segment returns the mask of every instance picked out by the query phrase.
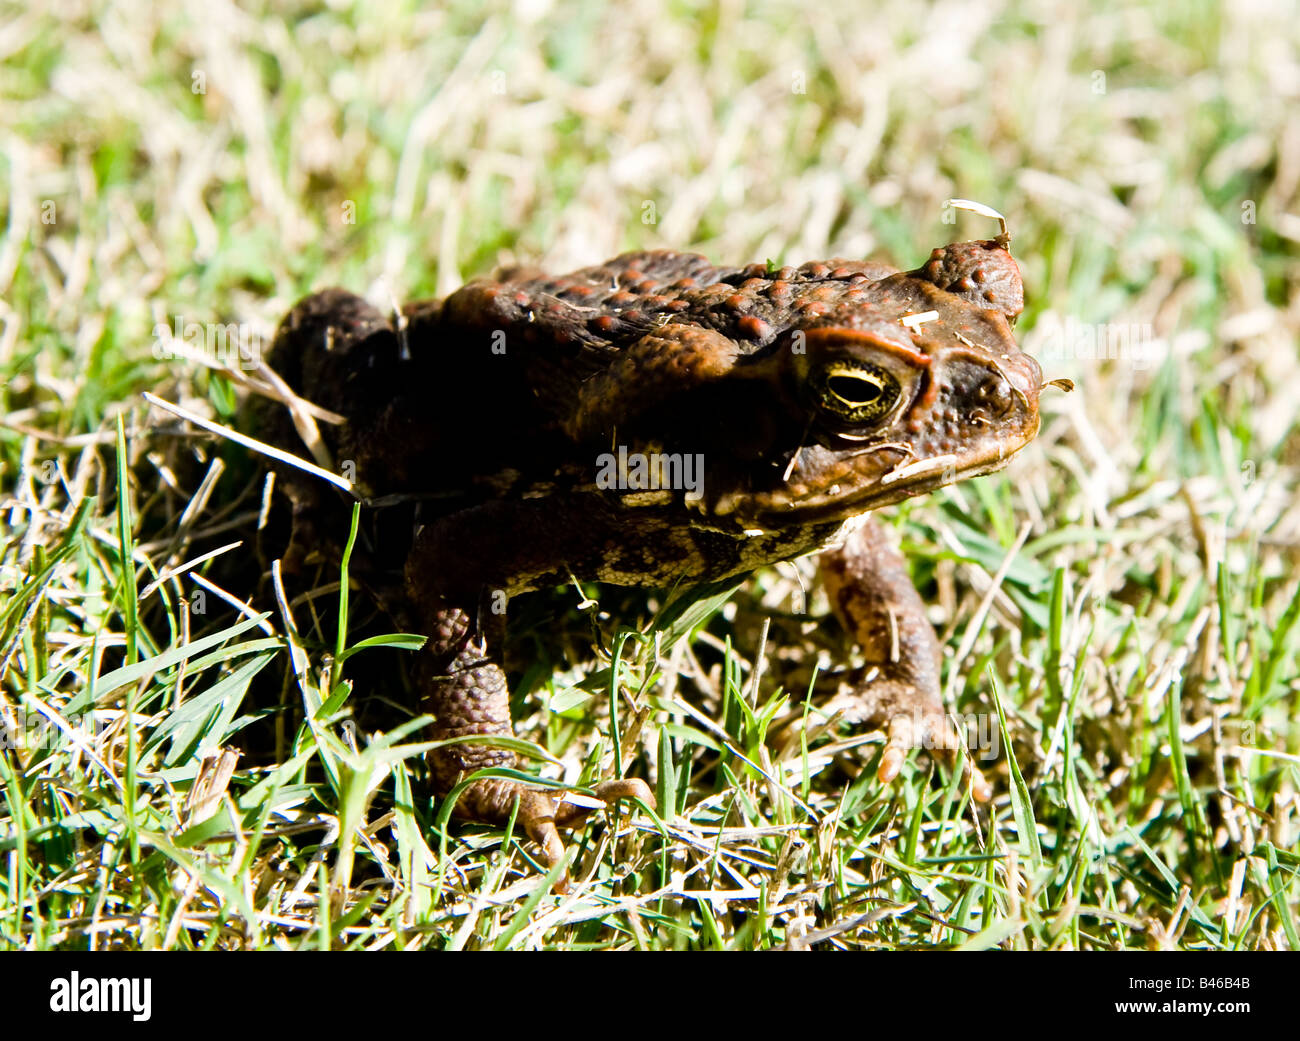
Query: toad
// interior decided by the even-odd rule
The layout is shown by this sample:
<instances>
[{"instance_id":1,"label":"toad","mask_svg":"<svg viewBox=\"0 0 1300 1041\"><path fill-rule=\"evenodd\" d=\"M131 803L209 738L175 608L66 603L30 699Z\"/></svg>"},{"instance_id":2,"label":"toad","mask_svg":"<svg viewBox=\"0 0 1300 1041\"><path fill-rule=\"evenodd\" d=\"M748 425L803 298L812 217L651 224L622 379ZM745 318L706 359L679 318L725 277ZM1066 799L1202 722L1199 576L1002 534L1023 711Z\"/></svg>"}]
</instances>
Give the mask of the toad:
<instances>
[{"instance_id":1,"label":"toad","mask_svg":"<svg viewBox=\"0 0 1300 1041\"><path fill-rule=\"evenodd\" d=\"M368 516L354 555L357 570L400 625L427 636L415 681L435 739L460 738L430 753L434 785L444 794L482 768L515 766L514 752L473 741L513 734L501 654L505 602L522 593L577 580L657 587L716 581L818 551L831 604L866 658L853 697L855 720L885 730L878 778L887 784L899 774L909 750L925 744L954 761L962 743L946 719L940 693L940 647L903 560L869 512L944 485L1000 469L1038 433L1040 369L1013 340L1012 325L1024 306L1021 279L1004 237L942 246L912 272L857 260L718 268L696 253L636 252L559 277L519 272L469 284L442 300L413 303L390 315L341 288L317 292L298 303L281 323L268 361L289 387L328 419L312 437L317 458L347 475ZM591 812L515 778L476 778L459 795L458 814L495 825L516 817L552 866L564 855L560 831ZM284 561L290 569L315 554L335 555L346 538L352 502L329 485L296 469L283 469L281 483L293 505L294 536ZM267 440L301 454L305 424L277 404L263 425ZM593 787L601 800L653 799L639 778L612 777ZM966 759L972 795L986 801L991 787Z\"/></svg>"}]
</instances>

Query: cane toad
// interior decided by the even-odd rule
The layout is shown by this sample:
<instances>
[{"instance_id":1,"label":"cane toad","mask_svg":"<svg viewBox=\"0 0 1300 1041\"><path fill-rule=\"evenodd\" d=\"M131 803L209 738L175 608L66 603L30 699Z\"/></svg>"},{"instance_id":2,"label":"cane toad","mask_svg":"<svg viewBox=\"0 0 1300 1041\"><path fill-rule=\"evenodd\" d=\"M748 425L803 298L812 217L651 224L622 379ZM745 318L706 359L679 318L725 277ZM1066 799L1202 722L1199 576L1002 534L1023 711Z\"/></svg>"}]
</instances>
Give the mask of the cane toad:
<instances>
[{"instance_id":1,"label":"cane toad","mask_svg":"<svg viewBox=\"0 0 1300 1041\"><path fill-rule=\"evenodd\" d=\"M521 273L469 284L443 300L411 304L393 316L338 288L315 293L296 305L279 327L269 363L299 396L343 418L319 429L329 455L371 509L356 556L400 624L428 636L416 678L424 709L436 718L433 738L512 734L501 646L506 598L576 579L661 587L718 580L818 550L835 611L862 647L868 665L856 694L857 718L888 732L878 775L892 781L910 748L924 743L954 756L959 740L946 724L939 686L940 650L902 560L867 512L939 486L999 469L1037 434L1040 367L1017 347L1010 328L1024 305L1019 271L1002 238L939 247L916 271L839 259L793 267L716 268L700 255L674 252L633 253L557 278ZM589 813L515 780L492 778L468 786L456 806L459 815L491 823L505 822L513 810L550 865L564 853L558 830ZM316 478L288 469L282 481L294 506L295 536L286 560L343 542L351 503ZM477 769L514 765L513 752L462 742L430 754L435 785L444 793ZM652 798L643 780L614 778L595 788L602 799ZM302 453L282 407L265 437ZM972 772L974 797L988 799L988 782Z\"/></svg>"}]
</instances>

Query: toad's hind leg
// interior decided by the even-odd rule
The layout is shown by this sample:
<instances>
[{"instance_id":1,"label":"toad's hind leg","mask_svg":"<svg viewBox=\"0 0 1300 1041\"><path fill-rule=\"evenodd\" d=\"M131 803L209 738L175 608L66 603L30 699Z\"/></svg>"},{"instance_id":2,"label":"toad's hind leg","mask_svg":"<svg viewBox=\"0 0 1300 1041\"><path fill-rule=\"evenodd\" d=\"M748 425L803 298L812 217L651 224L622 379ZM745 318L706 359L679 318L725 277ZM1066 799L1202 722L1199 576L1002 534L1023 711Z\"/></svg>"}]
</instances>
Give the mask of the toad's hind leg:
<instances>
[{"instance_id":1,"label":"toad's hind leg","mask_svg":"<svg viewBox=\"0 0 1300 1041\"><path fill-rule=\"evenodd\" d=\"M870 517L841 547L822 554L821 565L832 608L865 653L865 668L854 676L853 688L844 707L849 720L884 727L888 736L879 767L879 779L886 784L898 776L910 748L925 747L936 751L951 764L963 743L944 711L940 689L940 646L903 561L881 526ZM966 761L973 797L980 802L991 798L991 786L967 756Z\"/></svg>"},{"instance_id":2,"label":"toad's hind leg","mask_svg":"<svg viewBox=\"0 0 1300 1041\"><path fill-rule=\"evenodd\" d=\"M451 601L425 600L424 625L429 638L422 653L420 682L424 709L436 717L432 736L435 740L474 736L513 737L506 677L500 665L491 655L499 654L499 633L478 634L467 610ZM459 816L496 825L505 825L513 814L528 836L540 847L545 864L552 868L565 854L557 828L577 826L592 810L570 804L559 804L546 792L511 779L491 778L474 782L460 794L455 811ZM437 793L446 795L463 779L483 768L515 768L518 757L509 750L464 741L433 750L429 757ZM595 794L606 803L621 799L639 799L653 807L654 801L648 785L640 779L616 779L594 785ZM568 878L562 878L557 888L565 889Z\"/></svg>"}]
</instances>

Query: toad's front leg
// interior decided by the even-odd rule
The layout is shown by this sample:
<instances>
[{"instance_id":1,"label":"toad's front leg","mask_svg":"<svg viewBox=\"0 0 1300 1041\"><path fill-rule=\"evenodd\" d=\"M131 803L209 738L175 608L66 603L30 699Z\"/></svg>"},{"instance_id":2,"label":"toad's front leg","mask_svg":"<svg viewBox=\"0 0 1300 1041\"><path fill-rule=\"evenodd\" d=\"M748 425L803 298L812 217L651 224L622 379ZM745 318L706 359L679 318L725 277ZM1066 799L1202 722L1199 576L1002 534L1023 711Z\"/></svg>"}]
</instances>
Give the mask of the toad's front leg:
<instances>
[{"instance_id":1,"label":"toad's front leg","mask_svg":"<svg viewBox=\"0 0 1300 1041\"><path fill-rule=\"evenodd\" d=\"M424 616L429 639L422 653L419 682L424 710L436 717L431 736L435 740L472 736L513 737L506 677L498 661L489 655L490 639L475 633L471 618L464 608L448 603ZM568 803L559 803L546 792L509 779L492 778L475 781L459 797L455 811L458 816L499 826L505 825L513 814L528 836L540 847L543 861L551 868L563 858L565 848L557 828L578 826L593 810ZM474 772L486 768L518 768L517 756L510 750L466 742L435 749L429 755L436 791L442 796ZM653 795L644 780L635 779L613 779L592 786L597 797L609 804L620 799L637 799L654 806ZM562 878L557 888L566 889L568 878ZM499 653L499 641L491 652Z\"/></svg>"},{"instance_id":2,"label":"toad's front leg","mask_svg":"<svg viewBox=\"0 0 1300 1041\"><path fill-rule=\"evenodd\" d=\"M510 714L508 685L500 659L505 617L481 606L478 595L452 590L469 588L469 574L477 574L492 547L476 544L486 538L500 556L502 539L490 535L501 530L492 516L452 517L423 530L407 564L407 598L427 642L421 653L418 681L423 710L435 716L432 739L514 736ZM579 825L593 810L555 800L550 793L510 779L492 778L477 780L462 792L455 808L457 816L499 826L507 824L512 815L540 848L545 865L552 867L562 859L565 847L557 829ZM487 768L518 768L517 756L510 750L462 741L431 751L430 762L436 791L443 796L476 771ZM655 801L648 785L639 778L616 778L592 785L595 795L608 804L621 799L640 800L653 808ZM455 560L465 565L466 575L457 578ZM445 592L439 592L432 577L440 574ZM556 888L567 888L567 877Z\"/></svg>"},{"instance_id":3,"label":"toad's front leg","mask_svg":"<svg viewBox=\"0 0 1300 1041\"><path fill-rule=\"evenodd\" d=\"M910 748L931 747L952 764L963 743L945 712L940 691L940 646L903 561L881 526L870 517L841 547L822 554L821 566L832 608L863 650L866 662L843 709L850 721L885 727L888 736L877 776L886 784L898 776ZM967 756L966 761L973 797L982 803L991 797L991 786Z\"/></svg>"}]
</instances>

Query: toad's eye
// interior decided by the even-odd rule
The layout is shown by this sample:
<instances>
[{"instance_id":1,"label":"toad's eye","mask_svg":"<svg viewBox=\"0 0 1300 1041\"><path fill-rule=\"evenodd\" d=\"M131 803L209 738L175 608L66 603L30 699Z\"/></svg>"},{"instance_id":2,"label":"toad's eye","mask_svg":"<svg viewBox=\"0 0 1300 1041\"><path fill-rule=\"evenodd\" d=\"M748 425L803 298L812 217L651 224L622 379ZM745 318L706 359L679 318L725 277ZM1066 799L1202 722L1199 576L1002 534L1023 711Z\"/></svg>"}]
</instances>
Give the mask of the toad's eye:
<instances>
[{"instance_id":1,"label":"toad's eye","mask_svg":"<svg viewBox=\"0 0 1300 1041\"><path fill-rule=\"evenodd\" d=\"M829 364L813 374L812 381L816 404L831 418L840 423L853 426L872 423L886 416L899 400L901 388L897 378L885 368L858 360L848 361L840 360Z\"/></svg>"}]
</instances>

